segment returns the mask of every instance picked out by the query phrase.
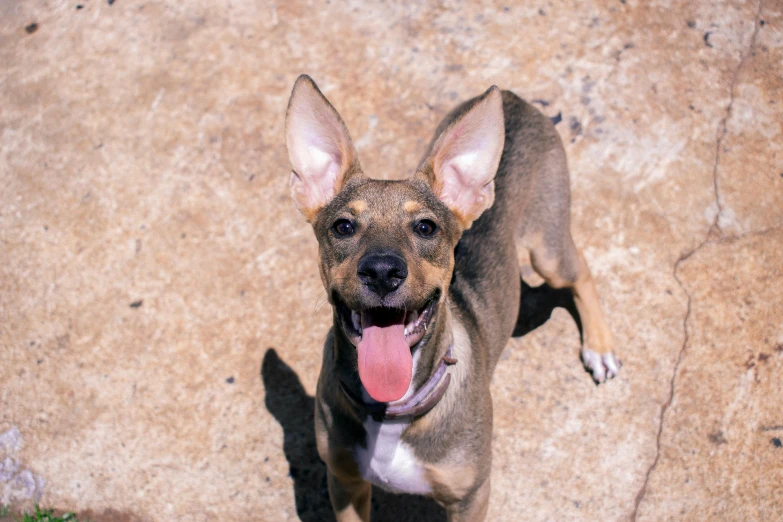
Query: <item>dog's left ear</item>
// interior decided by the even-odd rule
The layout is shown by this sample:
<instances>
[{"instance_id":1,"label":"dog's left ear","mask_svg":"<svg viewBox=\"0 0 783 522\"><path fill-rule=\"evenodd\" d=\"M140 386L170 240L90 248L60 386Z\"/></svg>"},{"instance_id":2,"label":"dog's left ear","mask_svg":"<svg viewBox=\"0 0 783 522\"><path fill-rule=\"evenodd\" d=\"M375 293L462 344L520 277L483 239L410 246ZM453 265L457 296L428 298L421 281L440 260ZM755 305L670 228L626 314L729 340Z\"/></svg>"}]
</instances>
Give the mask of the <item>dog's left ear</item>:
<instances>
[{"instance_id":1,"label":"dog's left ear","mask_svg":"<svg viewBox=\"0 0 783 522\"><path fill-rule=\"evenodd\" d=\"M468 229L471 225L494 201L494 180L503 150L505 135L502 94L496 86L492 86L440 134L417 173L426 179L435 193L455 215L464 229Z\"/></svg>"},{"instance_id":2,"label":"dog's left ear","mask_svg":"<svg viewBox=\"0 0 783 522\"><path fill-rule=\"evenodd\" d=\"M286 114L286 142L292 170L290 184L291 195L299 209L310 223L314 223L317 214L343 187L350 177L361 172L355 150L345 124L335 109L323 95L310 77L302 74L297 80L293 89Z\"/></svg>"}]
</instances>

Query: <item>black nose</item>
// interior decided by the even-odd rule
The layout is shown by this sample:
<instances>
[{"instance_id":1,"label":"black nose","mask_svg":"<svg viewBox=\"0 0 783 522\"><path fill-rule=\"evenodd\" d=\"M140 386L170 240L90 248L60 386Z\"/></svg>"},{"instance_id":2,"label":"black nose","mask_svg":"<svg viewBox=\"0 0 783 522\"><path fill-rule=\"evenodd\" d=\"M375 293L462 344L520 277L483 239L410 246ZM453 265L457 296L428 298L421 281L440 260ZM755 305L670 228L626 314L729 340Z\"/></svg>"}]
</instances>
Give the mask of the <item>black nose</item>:
<instances>
[{"instance_id":1,"label":"black nose","mask_svg":"<svg viewBox=\"0 0 783 522\"><path fill-rule=\"evenodd\" d=\"M359 261L357 271L359 279L376 293L382 297L398 288L408 276L407 266L404 259L394 254L367 254Z\"/></svg>"}]
</instances>

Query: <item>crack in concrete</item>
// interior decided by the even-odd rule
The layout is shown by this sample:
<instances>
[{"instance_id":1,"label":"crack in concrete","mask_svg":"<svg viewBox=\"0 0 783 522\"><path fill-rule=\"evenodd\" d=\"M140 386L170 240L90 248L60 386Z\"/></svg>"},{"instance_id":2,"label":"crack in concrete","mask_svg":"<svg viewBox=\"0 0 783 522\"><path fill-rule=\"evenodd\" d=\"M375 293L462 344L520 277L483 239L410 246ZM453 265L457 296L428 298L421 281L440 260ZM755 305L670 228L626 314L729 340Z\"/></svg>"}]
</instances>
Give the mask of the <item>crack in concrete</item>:
<instances>
[{"instance_id":1,"label":"crack in concrete","mask_svg":"<svg viewBox=\"0 0 783 522\"><path fill-rule=\"evenodd\" d=\"M758 230L750 231L737 235L723 236L711 242L725 244L730 243L754 236L763 236L783 231L783 224L778 226L774 226Z\"/></svg>"},{"instance_id":2,"label":"crack in concrete","mask_svg":"<svg viewBox=\"0 0 783 522\"><path fill-rule=\"evenodd\" d=\"M730 83L730 99L725 114L720 123L720 128L716 142L715 160L713 170L713 182L717 212L713 223L708 233L708 237L714 228L722 237L722 231L720 225L720 218L723 212L723 206L720 195L719 178L719 173L721 154L721 146L728 131L727 125L732 112L736 96L736 88L740 74L747 60L752 54L756 39L761 26L760 21L762 6L762 0L759 0L754 20L754 29L747 49L741 58Z\"/></svg>"},{"instance_id":3,"label":"crack in concrete","mask_svg":"<svg viewBox=\"0 0 783 522\"><path fill-rule=\"evenodd\" d=\"M741 58L730 83L730 98L724 116L720 122L716 145L715 160L713 168L713 185L717 212L711 225L702 241L694 248L681 254L676 261L673 268L673 277L687 298L687 307L683 322L684 339L678 354L670 380L668 397L661 407L658 430L656 436L656 447L655 456L645 475L644 481L635 498L634 505L630 520L636 521L640 505L646 494L649 481L660 460L661 450L661 440L666 414L674 399L676 379L681 365L684 359L690 338L688 323L692 310L692 298L678 274L679 267L708 243L714 242L716 232L719 240L724 237L720 225L720 218L723 212L718 175L720 166L721 148L724 139L728 132L727 124L732 112L736 94L736 88L740 74L747 60L751 56L760 27L760 19L762 8L762 0L758 0L754 23L754 29L747 49ZM776 228L761 231L765 233L778 229ZM739 237L752 234L748 233Z\"/></svg>"}]
</instances>

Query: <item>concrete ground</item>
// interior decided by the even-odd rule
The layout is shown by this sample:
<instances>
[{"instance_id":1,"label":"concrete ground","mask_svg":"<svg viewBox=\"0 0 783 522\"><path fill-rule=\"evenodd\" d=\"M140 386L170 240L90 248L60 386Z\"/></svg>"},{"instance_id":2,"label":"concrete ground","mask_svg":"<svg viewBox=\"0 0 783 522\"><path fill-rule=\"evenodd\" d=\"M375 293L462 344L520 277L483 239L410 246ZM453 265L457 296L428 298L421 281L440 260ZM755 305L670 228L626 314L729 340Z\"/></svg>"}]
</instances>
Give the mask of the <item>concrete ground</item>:
<instances>
[{"instance_id":1,"label":"concrete ground","mask_svg":"<svg viewBox=\"0 0 783 522\"><path fill-rule=\"evenodd\" d=\"M412 171L435 125L452 106L494 84L513 90L556 117L570 159L573 196L573 231L592 268L625 365L618 379L597 388L579 364L577 327L564 310L521 340L511 340L493 380L495 416L493 487L489 520L781 520L783 514L783 4L778 0L742 1L637 0L508 2L218 1L34 0L0 3L0 502L23 508L37 498L46 506L78 511L98 521L330 520L323 468L315 453L311 410L322 341L331 319L318 274L314 236L289 199L282 116L295 76L306 71L316 80L347 121L367 173L382 178L401 178ZM441 510L430 501L377 493L375 521L444 520Z\"/></svg>"}]
</instances>

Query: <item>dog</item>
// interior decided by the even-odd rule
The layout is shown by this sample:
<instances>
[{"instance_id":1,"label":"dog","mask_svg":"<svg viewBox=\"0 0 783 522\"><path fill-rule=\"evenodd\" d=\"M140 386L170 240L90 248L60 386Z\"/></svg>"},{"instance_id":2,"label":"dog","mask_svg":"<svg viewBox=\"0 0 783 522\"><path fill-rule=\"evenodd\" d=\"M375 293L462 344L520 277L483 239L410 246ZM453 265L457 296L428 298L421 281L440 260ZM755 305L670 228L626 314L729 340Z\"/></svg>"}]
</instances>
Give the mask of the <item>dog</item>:
<instances>
[{"instance_id":1,"label":"dog","mask_svg":"<svg viewBox=\"0 0 783 522\"><path fill-rule=\"evenodd\" d=\"M565 150L551 120L516 95L494 87L457 107L442 120L412 178L398 181L371 179L364 174L344 121L309 76L302 75L294 85L286 113L286 143L291 166L290 191L295 204L313 228L319 245L320 275L333 311L333 323L325 342L315 405L315 428L318 452L327 467L329 497L338 522L369 521L372 485L394 492L429 495L445 508L449 522L485 520L490 492L492 413L490 386L493 371L519 317L521 282L517 243L530 250L532 268L553 288L571 288L583 328L582 362L597 384L616 376L620 366L588 266L570 235L570 192Z\"/></svg>"}]
</instances>

